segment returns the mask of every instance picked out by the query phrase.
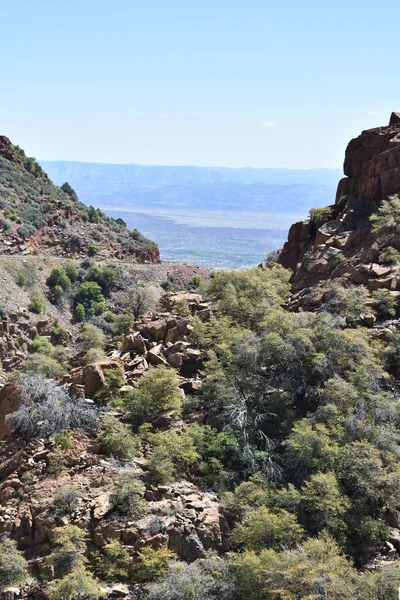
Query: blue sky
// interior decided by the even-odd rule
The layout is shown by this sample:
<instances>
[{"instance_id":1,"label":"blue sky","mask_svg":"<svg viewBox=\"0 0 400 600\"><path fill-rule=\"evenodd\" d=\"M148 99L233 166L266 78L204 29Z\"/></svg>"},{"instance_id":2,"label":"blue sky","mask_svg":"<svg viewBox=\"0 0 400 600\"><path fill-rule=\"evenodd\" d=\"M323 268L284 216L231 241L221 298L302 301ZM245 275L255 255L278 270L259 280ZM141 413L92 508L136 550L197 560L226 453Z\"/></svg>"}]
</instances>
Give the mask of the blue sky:
<instances>
[{"instance_id":1,"label":"blue sky","mask_svg":"<svg viewBox=\"0 0 400 600\"><path fill-rule=\"evenodd\" d=\"M341 167L346 143L363 129L387 123L391 110L400 110L398 28L400 9L399 0L339 0L329 2L309 0L153 0L68 0L22 0L13 3L0 0L1 18L0 54L1 58L0 131L37 158L108 162L302 168Z\"/></svg>"}]
</instances>

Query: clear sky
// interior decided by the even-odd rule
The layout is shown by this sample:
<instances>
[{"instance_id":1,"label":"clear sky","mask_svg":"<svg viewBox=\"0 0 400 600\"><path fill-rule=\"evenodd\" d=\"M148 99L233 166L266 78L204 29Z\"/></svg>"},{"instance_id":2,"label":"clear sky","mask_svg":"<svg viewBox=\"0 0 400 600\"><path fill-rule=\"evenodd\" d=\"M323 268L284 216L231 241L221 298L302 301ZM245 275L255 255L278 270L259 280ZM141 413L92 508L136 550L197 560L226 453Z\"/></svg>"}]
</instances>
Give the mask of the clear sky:
<instances>
[{"instance_id":1,"label":"clear sky","mask_svg":"<svg viewBox=\"0 0 400 600\"><path fill-rule=\"evenodd\" d=\"M400 109L399 36L400 0L273 0L20 0L16 2L0 0L1 35L0 40L0 131L36 158L108 162L302 168L341 167L346 143L361 130L387 123L391 110Z\"/></svg>"}]
</instances>

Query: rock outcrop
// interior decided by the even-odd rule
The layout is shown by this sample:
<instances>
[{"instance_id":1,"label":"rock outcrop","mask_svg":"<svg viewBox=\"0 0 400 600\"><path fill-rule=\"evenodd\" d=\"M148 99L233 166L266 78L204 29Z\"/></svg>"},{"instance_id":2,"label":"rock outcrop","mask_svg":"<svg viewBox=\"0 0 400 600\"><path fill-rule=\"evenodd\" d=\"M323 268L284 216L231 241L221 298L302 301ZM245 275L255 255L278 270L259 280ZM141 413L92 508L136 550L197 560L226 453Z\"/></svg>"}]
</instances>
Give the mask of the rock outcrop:
<instances>
[{"instance_id":1,"label":"rock outcrop","mask_svg":"<svg viewBox=\"0 0 400 600\"><path fill-rule=\"evenodd\" d=\"M345 154L344 169L345 177L338 184L335 204L325 208L322 225L315 215L306 221L296 223L290 227L287 241L278 256L278 262L285 267L293 270L291 281L295 294L290 305L292 309L306 308L311 310L325 301L333 285L364 284L371 291L382 288L388 289L396 296L400 294L400 268L381 264L379 248L371 228L369 217L378 209L381 202L389 196L400 192L400 113L393 113L388 126L364 131L356 138L350 141Z\"/></svg>"}]
</instances>

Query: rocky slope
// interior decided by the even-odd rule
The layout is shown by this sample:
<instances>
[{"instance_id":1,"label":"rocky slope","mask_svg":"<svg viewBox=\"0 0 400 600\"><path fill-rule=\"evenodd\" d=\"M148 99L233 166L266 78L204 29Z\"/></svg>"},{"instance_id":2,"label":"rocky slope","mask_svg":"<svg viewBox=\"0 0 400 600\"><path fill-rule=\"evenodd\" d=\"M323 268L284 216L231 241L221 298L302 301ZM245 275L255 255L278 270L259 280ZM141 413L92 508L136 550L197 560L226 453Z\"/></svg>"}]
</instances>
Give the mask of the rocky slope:
<instances>
[{"instance_id":1,"label":"rocky slope","mask_svg":"<svg viewBox=\"0 0 400 600\"><path fill-rule=\"evenodd\" d=\"M400 113L392 113L389 125L364 131L349 143L345 153L344 170L346 177L339 181L335 203L325 209L323 215L319 209L309 220L296 223L290 228L287 241L279 254L278 263L293 270L291 281L295 294L291 303L292 309L319 307L328 297L334 285L363 284L371 291L383 288L390 290L395 296L399 295L399 267L383 264L369 218L378 208L381 202L389 196L400 192Z\"/></svg>"},{"instance_id":2,"label":"rocky slope","mask_svg":"<svg viewBox=\"0 0 400 600\"><path fill-rule=\"evenodd\" d=\"M56 256L96 256L100 258L111 258L133 260L140 262L148 261L154 263L159 262L159 251L157 245L143 237L137 230L129 231L121 220L115 221L92 207L88 207L81 203L70 186L65 184L60 188L54 185L35 160L27 157L19 147L13 145L7 137L0 135L0 254L44 254Z\"/></svg>"}]
</instances>

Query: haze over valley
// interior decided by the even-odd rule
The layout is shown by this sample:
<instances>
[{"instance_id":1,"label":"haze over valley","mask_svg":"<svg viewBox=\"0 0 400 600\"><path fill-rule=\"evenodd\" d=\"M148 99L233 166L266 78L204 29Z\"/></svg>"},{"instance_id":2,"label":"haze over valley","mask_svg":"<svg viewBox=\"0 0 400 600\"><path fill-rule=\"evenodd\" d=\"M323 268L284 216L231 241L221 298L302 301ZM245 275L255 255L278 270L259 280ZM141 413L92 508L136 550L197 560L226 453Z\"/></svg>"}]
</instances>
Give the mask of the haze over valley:
<instances>
[{"instance_id":1,"label":"haze over valley","mask_svg":"<svg viewBox=\"0 0 400 600\"><path fill-rule=\"evenodd\" d=\"M136 228L159 244L162 260L170 262L192 262L201 266L219 268L239 267L256 264L265 258L266 253L283 245L290 224L307 217L310 207L320 207L333 202L336 185L341 176L340 169L241 169L210 167L178 167L91 163L63 161L40 161L54 182L61 185L65 180L71 184L83 202L102 209L110 216L122 218L130 229Z\"/></svg>"}]
</instances>

